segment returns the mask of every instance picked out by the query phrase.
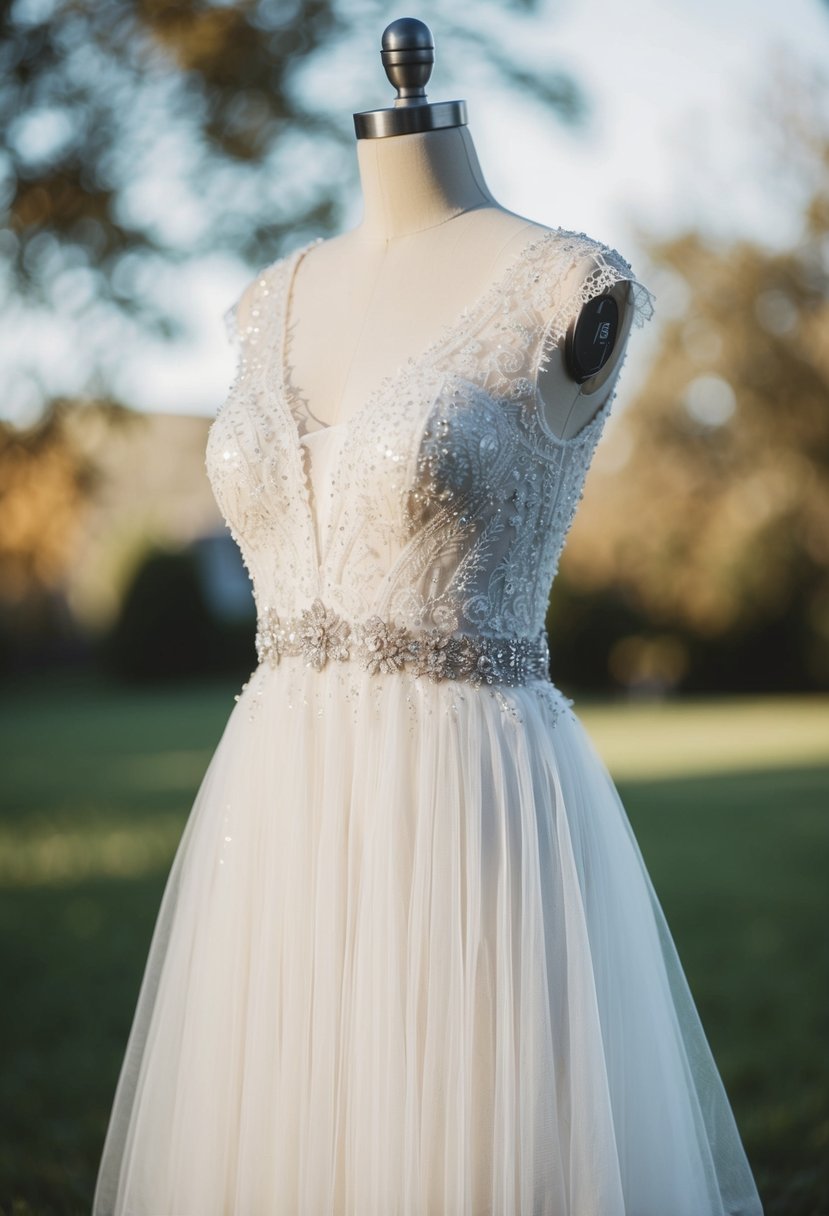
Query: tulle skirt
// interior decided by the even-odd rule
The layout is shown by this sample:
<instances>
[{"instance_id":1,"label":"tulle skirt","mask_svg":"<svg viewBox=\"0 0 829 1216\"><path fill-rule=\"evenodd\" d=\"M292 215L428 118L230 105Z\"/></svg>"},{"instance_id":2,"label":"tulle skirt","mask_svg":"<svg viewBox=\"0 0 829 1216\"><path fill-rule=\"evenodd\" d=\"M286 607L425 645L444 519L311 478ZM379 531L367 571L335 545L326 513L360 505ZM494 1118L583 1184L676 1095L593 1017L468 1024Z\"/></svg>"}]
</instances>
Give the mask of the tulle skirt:
<instances>
[{"instance_id":1,"label":"tulle skirt","mask_svg":"<svg viewBox=\"0 0 829 1216\"><path fill-rule=\"evenodd\" d=\"M761 1216L762 1209L734 1119L664 917L613 781L566 697L541 680L519 688L476 687L397 674L372 677L348 663L331 663L319 673L286 656L276 669L261 665L244 685L199 788L163 896L110 1119L94 1200L93 1216L716 1216Z\"/></svg>"}]
</instances>

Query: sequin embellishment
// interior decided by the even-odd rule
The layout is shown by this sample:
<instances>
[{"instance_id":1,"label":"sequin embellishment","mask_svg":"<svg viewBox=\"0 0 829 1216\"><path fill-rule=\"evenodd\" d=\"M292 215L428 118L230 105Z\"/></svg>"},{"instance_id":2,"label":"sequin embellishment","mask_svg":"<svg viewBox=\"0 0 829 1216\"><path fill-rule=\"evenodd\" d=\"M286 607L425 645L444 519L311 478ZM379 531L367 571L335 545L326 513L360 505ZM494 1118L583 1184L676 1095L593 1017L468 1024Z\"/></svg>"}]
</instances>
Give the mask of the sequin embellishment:
<instances>
[{"instance_id":1,"label":"sequin embellishment","mask_svg":"<svg viewBox=\"0 0 829 1216\"><path fill-rule=\"evenodd\" d=\"M538 637L493 637L443 632L436 629L417 631L385 621L376 615L358 623L349 623L327 606L317 597L308 608L282 622L274 609L268 606L259 617L255 639L258 661L276 667L283 655L302 656L307 665L319 671L331 660L357 659L370 674L390 674L404 670L437 682L445 679L464 680L474 684L522 685L533 679L549 680L549 651L546 634L542 632Z\"/></svg>"},{"instance_id":2,"label":"sequin embellishment","mask_svg":"<svg viewBox=\"0 0 829 1216\"><path fill-rule=\"evenodd\" d=\"M487 687L509 702L504 686L536 679L546 698L550 689L544 628L551 586L597 444L611 410L624 350L584 426L564 438L551 427L538 379L584 302L618 282L627 282L635 325L651 316L651 296L618 252L580 233L548 230L522 247L494 282L425 348L379 382L340 428L323 481L315 477L300 394L292 391L290 292L299 262L316 240L262 269L225 316L238 352L236 379L209 432L205 461L214 494L250 576L258 614L256 641L261 676L285 654L299 655L312 671L338 664L343 681L360 669L378 677L401 672L423 678L423 688L449 679ZM323 493L326 523L318 530Z\"/></svg>"}]
</instances>

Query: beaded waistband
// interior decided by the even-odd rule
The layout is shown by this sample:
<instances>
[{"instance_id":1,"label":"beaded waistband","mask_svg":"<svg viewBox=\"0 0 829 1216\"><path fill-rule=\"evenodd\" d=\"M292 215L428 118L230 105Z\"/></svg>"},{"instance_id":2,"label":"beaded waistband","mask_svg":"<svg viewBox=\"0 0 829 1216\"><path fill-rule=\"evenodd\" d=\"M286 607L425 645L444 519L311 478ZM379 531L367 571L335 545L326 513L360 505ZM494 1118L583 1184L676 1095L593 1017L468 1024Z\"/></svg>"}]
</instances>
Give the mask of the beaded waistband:
<instances>
[{"instance_id":1,"label":"beaded waistband","mask_svg":"<svg viewBox=\"0 0 829 1216\"><path fill-rule=\"evenodd\" d=\"M258 660L275 667L282 655L304 656L307 665L319 671L331 660L342 661L356 658L370 674L406 671L438 681L445 679L465 680L475 684L496 684L519 685L538 678L549 680L549 652L546 636L543 632L536 637L487 637L435 629L416 631L384 621L377 615L358 623L350 623L316 598L309 607L296 616L281 621L273 608L266 608L258 619L255 640Z\"/></svg>"}]
</instances>

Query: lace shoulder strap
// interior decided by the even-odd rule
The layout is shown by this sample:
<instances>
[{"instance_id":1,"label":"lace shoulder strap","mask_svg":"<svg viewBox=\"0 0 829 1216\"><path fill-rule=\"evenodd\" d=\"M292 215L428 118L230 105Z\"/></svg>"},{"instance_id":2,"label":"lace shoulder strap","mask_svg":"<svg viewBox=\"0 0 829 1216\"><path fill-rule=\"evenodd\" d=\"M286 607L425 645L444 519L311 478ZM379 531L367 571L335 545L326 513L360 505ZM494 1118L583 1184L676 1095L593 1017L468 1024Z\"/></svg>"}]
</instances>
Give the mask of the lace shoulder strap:
<instances>
[{"instance_id":1,"label":"lace shoulder strap","mask_svg":"<svg viewBox=\"0 0 829 1216\"><path fill-rule=\"evenodd\" d=\"M582 233L557 229L558 240L553 242L552 255L532 260L527 288L527 302L534 317L536 341L531 359L531 374L535 379L549 361L554 351L562 345L569 326L589 300L607 291L620 281L629 283L629 306L633 311L632 323L639 327L654 316L655 295L636 278L629 262L615 249Z\"/></svg>"},{"instance_id":2,"label":"lace shoulder strap","mask_svg":"<svg viewBox=\"0 0 829 1216\"><path fill-rule=\"evenodd\" d=\"M227 340L236 351L241 360L251 340L261 333L273 311L262 305L277 289L277 275L287 267L291 254L287 254L261 267L245 285L231 304L221 315Z\"/></svg>"},{"instance_id":3,"label":"lace shoulder strap","mask_svg":"<svg viewBox=\"0 0 829 1216\"><path fill-rule=\"evenodd\" d=\"M221 315L226 338L236 354L235 367L229 393L267 364L268 352L273 346L273 328L278 322L275 309L269 306L272 297L279 295L279 274L284 271L291 255L284 255L260 268Z\"/></svg>"},{"instance_id":4,"label":"lace shoulder strap","mask_svg":"<svg viewBox=\"0 0 829 1216\"><path fill-rule=\"evenodd\" d=\"M513 400L535 397L541 373L556 349L562 346L570 322L577 317L586 302L621 281L629 282L633 321L638 327L653 316L653 294L637 279L631 267L617 250L584 234L558 228L546 230L522 249L515 261L487 295L482 308L475 310L468 326L459 331L460 347L448 350L456 367L494 395Z\"/></svg>"}]
</instances>

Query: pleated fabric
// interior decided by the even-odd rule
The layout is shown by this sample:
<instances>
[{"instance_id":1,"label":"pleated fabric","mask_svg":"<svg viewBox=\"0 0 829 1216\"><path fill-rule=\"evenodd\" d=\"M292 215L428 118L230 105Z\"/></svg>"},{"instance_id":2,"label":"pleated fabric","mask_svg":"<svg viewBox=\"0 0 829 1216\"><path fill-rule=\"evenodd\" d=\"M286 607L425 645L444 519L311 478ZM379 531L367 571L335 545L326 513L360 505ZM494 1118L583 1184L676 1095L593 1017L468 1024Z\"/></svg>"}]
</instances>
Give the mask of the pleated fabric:
<instances>
[{"instance_id":1,"label":"pleated fabric","mask_svg":"<svg viewBox=\"0 0 829 1216\"><path fill-rule=\"evenodd\" d=\"M285 655L276 669L261 664L245 684L199 788L163 896L115 1098L94 1199L93 1216L761 1216L762 1210L736 1125L662 911L613 781L566 697L543 680L509 690L365 672L354 662L329 663L320 673Z\"/></svg>"}]
</instances>

